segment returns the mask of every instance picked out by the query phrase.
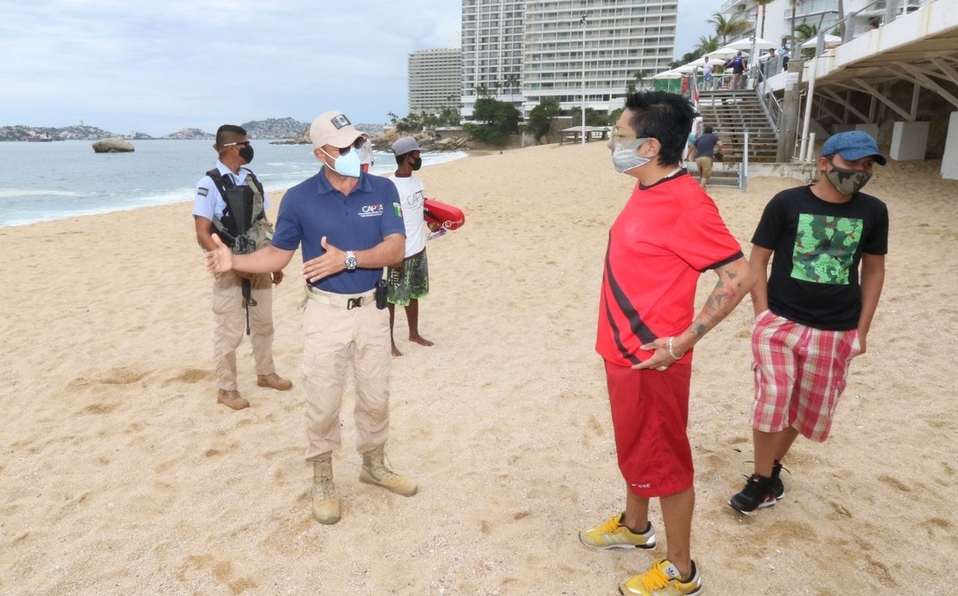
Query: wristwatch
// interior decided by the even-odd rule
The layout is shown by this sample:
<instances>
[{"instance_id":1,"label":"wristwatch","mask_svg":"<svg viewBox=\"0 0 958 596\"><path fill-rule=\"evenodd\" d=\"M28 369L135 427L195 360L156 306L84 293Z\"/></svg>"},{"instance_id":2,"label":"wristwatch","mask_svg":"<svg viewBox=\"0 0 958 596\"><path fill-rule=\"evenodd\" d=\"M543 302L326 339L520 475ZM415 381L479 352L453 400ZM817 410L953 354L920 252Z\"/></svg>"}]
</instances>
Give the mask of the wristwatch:
<instances>
[{"instance_id":1,"label":"wristwatch","mask_svg":"<svg viewBox=\"0 0 958 596\"><path fill-rule=\"evenodd\" d=\"M351 251L346 251L345 266L347 270L355 270L357 266L357 260L354 253Z\"/></svg>"}]
</instances>

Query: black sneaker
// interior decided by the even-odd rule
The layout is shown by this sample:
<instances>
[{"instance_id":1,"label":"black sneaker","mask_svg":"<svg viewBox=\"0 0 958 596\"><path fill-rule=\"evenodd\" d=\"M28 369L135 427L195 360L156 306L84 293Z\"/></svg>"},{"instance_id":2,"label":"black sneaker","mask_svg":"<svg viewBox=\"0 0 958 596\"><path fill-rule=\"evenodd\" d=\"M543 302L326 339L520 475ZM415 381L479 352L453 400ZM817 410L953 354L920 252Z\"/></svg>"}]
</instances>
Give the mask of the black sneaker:
<instances>
[{"instance_id":1,"label":"black sneaker","mask_svg":"<svg viewBox=\"0 0 958 596\"><path fill-rule=\"evenodd\" d=\"M771 488L776 500L782 500L785 495L785 488L780 476L783 467L780 462L776 461L773 466L771 478L772 482ZM784 470L789 471L786 467Z\"/></svg>"},{"instance_id":2,"label":"black sneaker","mask_svg":"<svg viewBox=\"0 0 958 596\"><path fill-rule=\"evenodd\" d=\"M772 487L772 478L753 475L748 480L743 490L735 495L730 499L729 504L732 508L742 513L747 514L759 509L774 506L777 500Z\"/></svg>"}]
</instances>

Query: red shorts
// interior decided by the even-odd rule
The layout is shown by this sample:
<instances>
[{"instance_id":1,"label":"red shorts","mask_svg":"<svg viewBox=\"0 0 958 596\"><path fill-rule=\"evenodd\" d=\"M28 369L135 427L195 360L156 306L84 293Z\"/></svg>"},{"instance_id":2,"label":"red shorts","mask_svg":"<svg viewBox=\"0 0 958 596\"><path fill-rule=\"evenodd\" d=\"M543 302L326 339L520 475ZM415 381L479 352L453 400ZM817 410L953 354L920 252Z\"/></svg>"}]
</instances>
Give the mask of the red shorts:
<instances>
[{"instance_id":1,"label":"red shorts","mask_svg":"<svg viewBox=\"0 0 958 596\"><path fill-rule=\"evenodd\" d=\"M605 361L605 366L619 467L631 493L644 498L668 496L682 492L692 487L694 473L690 446L687 434L691 364L673 363L666 371L648 370L637 370Z\"/></svg>"},{"instance_id":2,"label":"red shorts","mask_svg":"<svg viewBox=\"0 0 958 596\"><path fill-rule=\"evenodd\" d=\"M752 336L753 366L755 378L755 396L752 411L752 427L761 432L776 433L793 426L809 439L821 442L827 438L839 397L845 388L850 361L860 353L857 330L833 331L814 329L783 318L770 311L765 311L756 318Z\"/></svg>"}]
</instances>

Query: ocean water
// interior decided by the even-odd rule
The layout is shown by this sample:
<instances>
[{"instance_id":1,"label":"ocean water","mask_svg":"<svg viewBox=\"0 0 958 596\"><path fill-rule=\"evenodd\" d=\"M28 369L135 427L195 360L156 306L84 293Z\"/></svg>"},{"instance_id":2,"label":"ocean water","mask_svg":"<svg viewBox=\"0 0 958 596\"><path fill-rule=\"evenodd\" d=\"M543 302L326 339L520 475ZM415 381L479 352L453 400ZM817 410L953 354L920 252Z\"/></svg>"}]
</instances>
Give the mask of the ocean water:
<instances>
[{"instance_id":1,"label":"ocean water","mask_svg":"<svg viewBox=\"0 0 958 596\"><path fill-rule=\"evenodd\" d=\"M154 140L134 142L135 153L94 154L91 141L70 141L39 143L17 142L0 142L0 227L23 225L31 223L192 200L195 183L217 162L211 141ZM256 154L250 166L267 191L286 189L316 173L320 167L312 152L312 145L272 145L263 139L252 142ZM376 152L371 173L388 174L396 169L393 153ZM422 154L424 167L466 157L464 152L445 153L427 152Z\"/></svg>"}]
</instances>

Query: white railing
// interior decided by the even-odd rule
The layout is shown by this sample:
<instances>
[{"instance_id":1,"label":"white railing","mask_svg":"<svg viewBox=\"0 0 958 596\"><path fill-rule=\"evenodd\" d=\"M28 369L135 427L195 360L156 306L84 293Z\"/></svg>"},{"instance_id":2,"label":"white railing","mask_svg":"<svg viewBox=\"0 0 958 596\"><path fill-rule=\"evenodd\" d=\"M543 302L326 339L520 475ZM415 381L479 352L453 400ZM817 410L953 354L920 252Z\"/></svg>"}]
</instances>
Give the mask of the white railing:
<instances>
[{"instance_id":1,"label":"white railing","mask_svg":"<svg viewBox=\"0 0 958 596\"><path fill-rule=\"evenodd\" d=\"M743 192L747 191L748 166L749 162L749 133L747 129L744 132L744 148L742 160L739 167L739 187Z\"/></svg>"},{"instance_id":2,"label":"white railing","mask_svg":"<svg viewBox=\"0 0 958 596\"><path fill-rule=\"evenodd\" d=\"M746 0L726 0L720 7L718 12L723 14L729 12L734 7L738 5L747 5Z\"/></svg>"},{"instance_id":3,"label":"white railing","mask_svg":"<svg viewBox=\"0 0 958 596\"><path fill-rule=\"evenodd\" d=\"M937 1L938 0L875 0L859 10L846 15L845 40L846 42L860 35L868 32L872 29L871 25L882 25L890 23L896 19ZM880 11L880 18L875 18L874 13ZM861 18L857 18L862 13L867 13ZM870 17L865 20L865 16Z\"/></svg>"},{"instance_id":4,"label":"white railing","mask_svg":"<svg viewBox=\"0 0 958 596\"><path fill-rule=\"evenodd\" d=\"M763 111L777 139L779 135L779 123L782 111L781 104L775 96L767 82L765 73L758 69L756 69L758 81L754 88Z\"/></svg>"}]
</instances>

